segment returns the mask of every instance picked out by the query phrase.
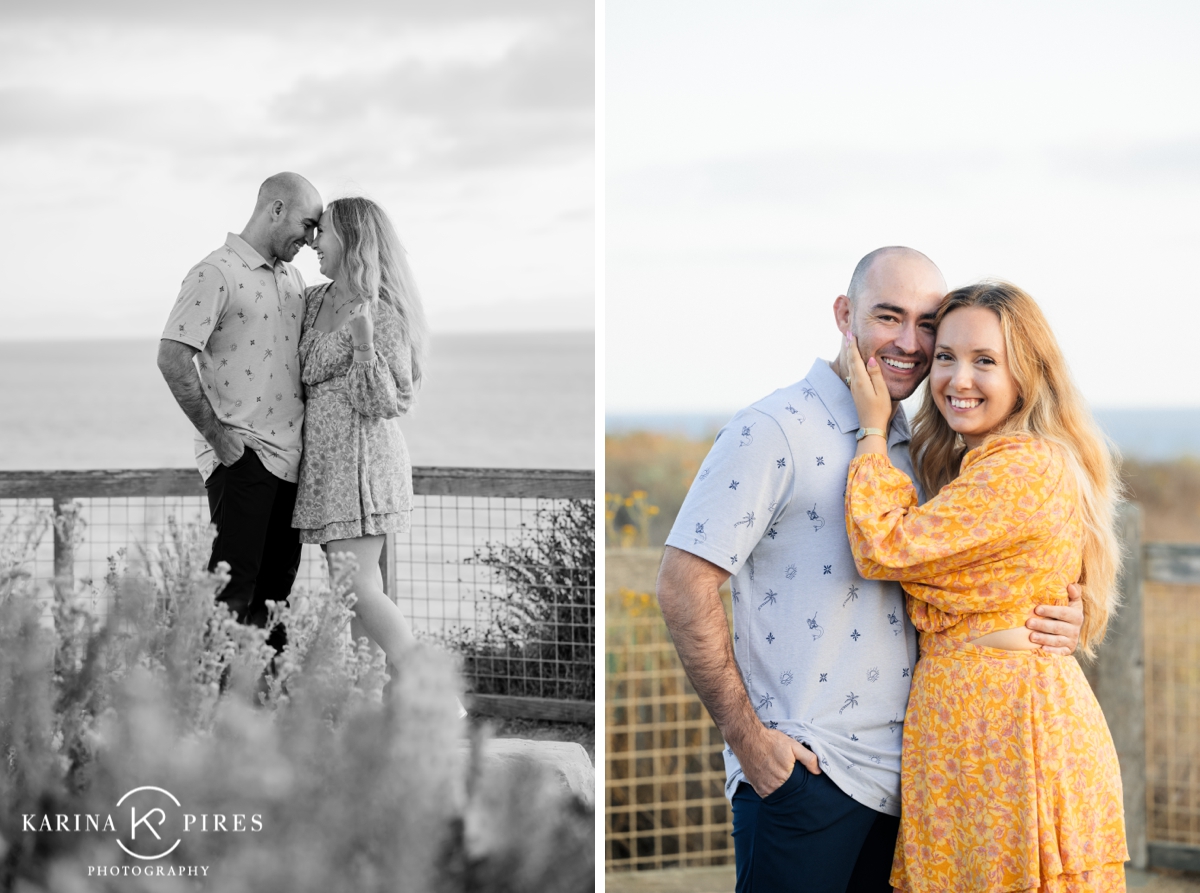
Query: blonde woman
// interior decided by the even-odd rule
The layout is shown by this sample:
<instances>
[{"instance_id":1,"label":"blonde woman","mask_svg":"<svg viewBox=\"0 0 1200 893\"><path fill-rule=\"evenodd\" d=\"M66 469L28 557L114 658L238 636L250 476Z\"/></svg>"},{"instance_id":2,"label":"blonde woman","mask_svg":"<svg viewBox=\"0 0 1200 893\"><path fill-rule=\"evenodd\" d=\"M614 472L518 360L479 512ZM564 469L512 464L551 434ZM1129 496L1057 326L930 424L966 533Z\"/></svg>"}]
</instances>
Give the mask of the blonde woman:
<instances>
[{"instance_id":1,"label":"blonde woman","mask_svg":"<svg viewBox=\"0 0 1200 893\"><path fill-rule=\"evenodd\" d=\"M320 217L313 244L320 261L320 272L332 280L305 290L306 306L299 349L306 404L298 490L292 522L304 543L319 543L328 555L350 552L358 562L352 585L356 600L352 634L356 640L365 632L395 663L414 639L400 608L385 594L379 561L386 534L408 532L413 502L409 454L397 420L411 405L424 368L428 337L423 308L396 234L382 207L364 197L333 200Z\"/></svg>"},{"instance_id":2,"label":"blonde woman","mask_svg":"<svg viewBox=\"0 0 1200 893\"><path fill-rule=\"evenodd\" d=\"M904 726L901 777L902 818L890 882L900 891L1124 891L1123 861L1127 860L1119 767L1108 727L1076 661L1044 653L1031 643L1023 623L1038 602L1057 598L1078 578L1083 591L1082 649L1092 654L1112 611L1119 558L1112 522L1118 487L1113 460L1073 383L1046 319L1030 296L1008 283L986 282L950 292L939 309L933 363L922 407L915 420L912 451L928 501L921 505L909 478L891 466L880 430L886 430L892 404L875 356L864 361L852 341L844 352L862 428L846 491L847 526L858 571L869 579L900 580L905 588L908 612L920 634L920 651Z\"/></svg>"}]
</instances>

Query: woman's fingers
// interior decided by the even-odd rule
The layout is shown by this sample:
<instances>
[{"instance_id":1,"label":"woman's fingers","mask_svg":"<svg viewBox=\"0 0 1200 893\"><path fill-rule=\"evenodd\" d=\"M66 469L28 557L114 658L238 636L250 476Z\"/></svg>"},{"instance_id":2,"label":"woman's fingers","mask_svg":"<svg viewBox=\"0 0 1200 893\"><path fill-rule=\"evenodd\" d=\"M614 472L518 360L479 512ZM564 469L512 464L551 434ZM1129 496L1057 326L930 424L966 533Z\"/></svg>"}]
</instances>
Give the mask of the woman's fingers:
<instances>
[{"instance_id":1,"label":"woman's fingers","mask_svg":"<svg viewBox=\"0 0 1200 893\"><path fill-rule=\"evenodd\" d=\"M847 337L847 364L851 382L851 389L861 427L886 429L892 412L891 398L878 360L871 355L865 363L858 349L856 340L848 332Z\"/></svg>"},{"instance_id":2,"label":"woman's fingers","mask_svg":"<svg viewBox=\"0 0 1200 893\"><path fill-rule=\"evenodd\" d=\"M846 369L849 375L852 393L870 393L870 380L867 370L857 346L857 342L852 333L847 332L845 349Z\"/></svg>"},{"instance_id":3,"label":"woman's fingers","mask_svg":"<svg viewBox=\"0 0 1200 893\"><path fill-rule=\"evenodd\" d=\"M878 361L873 356L868 359L867 369L874 393L878 396L885 392L887 388L886 382L883 377L881 367Z\"/></svg>"}]
</instances>

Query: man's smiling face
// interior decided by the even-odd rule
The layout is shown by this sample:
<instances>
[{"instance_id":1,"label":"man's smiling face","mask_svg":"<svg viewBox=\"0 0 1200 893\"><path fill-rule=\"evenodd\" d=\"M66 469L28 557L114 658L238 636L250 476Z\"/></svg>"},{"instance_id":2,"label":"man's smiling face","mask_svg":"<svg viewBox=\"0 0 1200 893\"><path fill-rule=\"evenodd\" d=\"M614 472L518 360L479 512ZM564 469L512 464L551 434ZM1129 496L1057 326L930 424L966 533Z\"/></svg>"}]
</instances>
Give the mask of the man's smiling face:
<instances>
[{"instance_id":1,"label":"man's smiling face","mask_svg":"<svg viewBox=\"0 0 1200 893\"><path fill-rule=\"evenodd\" d=\"M873 355L880 365L892 399L898 401L911 395L930 370L935 335L934 318L947 288L940 272L928 259L916 252L894 252L877 258L852 301L843 295L835 306L839 319L839 329L848 324L855 336L864 360Z\"/></svg>"}]
</instances>

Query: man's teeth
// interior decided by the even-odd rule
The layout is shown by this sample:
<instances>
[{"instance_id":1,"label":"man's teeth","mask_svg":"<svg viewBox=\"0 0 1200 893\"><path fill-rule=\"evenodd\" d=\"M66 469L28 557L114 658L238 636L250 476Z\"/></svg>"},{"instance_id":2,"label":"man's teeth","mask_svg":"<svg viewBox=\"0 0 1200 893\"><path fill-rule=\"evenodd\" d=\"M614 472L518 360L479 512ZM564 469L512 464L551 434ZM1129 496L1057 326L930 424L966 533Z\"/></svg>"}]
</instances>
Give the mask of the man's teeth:
<instances>
[{"instance_id":1,"label":"man's teeth","mask_svg":"<svg viewBox=\"0 0 1200 893\"><path fill-rule=\"evenodd\" d=\"M977 398L973 399L961 399L950 397L949 399L951 406L957 409L971 409L979 405L983 401Z\"/></svg>"},{"instance_id":2,"label":"man's teeth","mask_svg":"<svg viewBox=\"0 0 1200 893\"><path fill-rule=\"evenodd\" d=\"M883 358L883 362L895 368L903 370L912 370L915 366L915 362L904 362L890 358Z\"/></svg>"}]
</instances>

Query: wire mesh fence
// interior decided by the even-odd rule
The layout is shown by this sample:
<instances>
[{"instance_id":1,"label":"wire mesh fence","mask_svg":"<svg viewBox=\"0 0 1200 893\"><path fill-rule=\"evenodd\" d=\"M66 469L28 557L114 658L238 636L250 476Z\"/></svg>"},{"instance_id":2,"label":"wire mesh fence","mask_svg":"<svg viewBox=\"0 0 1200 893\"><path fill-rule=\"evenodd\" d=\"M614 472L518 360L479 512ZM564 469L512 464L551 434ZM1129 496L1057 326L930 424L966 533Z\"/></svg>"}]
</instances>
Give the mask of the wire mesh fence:
<instances>
[{"instance_id":1,"label":"wire mesh fence","mask_svg":"<svg viewBox=\"0 0 1200 893\"><path fill-rule=\"evenodd\" d=\"M651 587L658 555L643 569L632 559L615 566L610 553L608 582L618 579L639 590L609 591L606 601L606 869L614 871L725 864L732 862L731 819L722 790L724 775L720 753L723 742L687 681L652 597L644 592ZM1142 595L1135 601L1142 612L1145 662L1144 686L1135 697L1145 702L1145 836L1150 842L1150 865L1195 871L1200 865L1200 546L1129 541L1125 546L1150 558L1139 563Z\"/></svg>"},{"instance_id":2,"label":"wire mesh fence","mask_svg":"<svg viewBox=\"0 0 1200 893\"><path fill-rule=\"evenodd\" d=\"M1144 587L1144 611L1146 654L1147 833L1150 840L1200 847L1200 585L1146 583Z\"/></svg>"},{"instance_id":3,"label":"wire mesh fence","mask_svg":"<svg viewBox=\"0 0 1200 893\"><path fill-rule=\"evenodd\" d=\"M461 654L468 687L477 694L594 701L594 472L570 472L464 469L415 469L415 503L410 532L389 537L381 562L386 586L418 635L446 643ZM195 471L170 469L150 472L0 472L0 524L31 543L29 571L49 619L56 586L72 589L100 616L109 610L102 584L112 557L122 553L130 564L164 544L170 523L208 525L208 502ZM305 546L294 590L320 591L329 577L326 557L318 546Z\"/></svg>"},{"instance_id":4,"label":"wire mesh fence","mask_svg":"<svg viewBox=\"0 0 1200 893\"><path fill-rule=\"evenodd\" d=\"M638 870L727 864L732 862L731 814L724 793L725 775L721 736L685 676L665 626L650 596L627 591L606 597L605 794L606 870Z\"/></svg>"}]
</instances>

